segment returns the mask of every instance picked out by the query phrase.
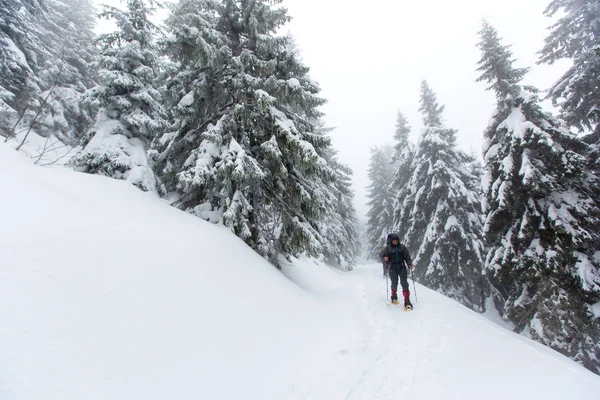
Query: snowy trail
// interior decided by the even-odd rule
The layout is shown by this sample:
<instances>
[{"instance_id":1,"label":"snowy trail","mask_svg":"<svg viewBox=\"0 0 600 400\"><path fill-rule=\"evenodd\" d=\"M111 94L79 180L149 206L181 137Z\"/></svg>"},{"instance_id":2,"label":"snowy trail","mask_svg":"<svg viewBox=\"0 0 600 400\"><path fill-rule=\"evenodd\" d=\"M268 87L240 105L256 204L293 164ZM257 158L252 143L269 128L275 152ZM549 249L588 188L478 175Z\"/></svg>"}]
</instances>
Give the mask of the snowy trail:
<instances>
[{"instance_id":1,"label":"snowy trail","mask_svg":"<svg viewBox=\"0 0 600 400\"><path fill-rule=\"evenodd\" d=\"M373 334L368 346L364 349L366 365L365 370L370 371L349 392L345 398L350 400L371 398L378 399L414 398L415 383L419 382L420 366L430 336L431 326L431 319L424 319L425 314L431 317L433 308L429 305L415 303L414 290L412 292L412 300L419 308L419 312L404 312L402 305L393 305L386 301L386 294L385 290L386 280L380 274L379 265L363 265L357 267L351 276L348 283L357 286L362 294L361 299L372 318Z\"/></svg>"},{"instance_id":2,"label":"snowy trail","mask_svg":"<svg viewBox=\"0 0 600 400\"><path fill-rule=\"evenodd\" d=\"M358 265L355 270L340 276L335 298L328 298L333 308L341 310L354 321L361 335L354 338L354 344L346 345L341 356L316 375L327 376L330 382L316 382L296 398L311 399L409 399L413 400L450 399L521 399L542 398L546 399L585 398L591 393L600 393L600 380L594 375L549 349L500 327L486 318L443 296L422 286L417 286L418 303L415 299L413 286L410 280L411 298L416 310L406 313L401 305L386 305L385 278L381 277L379 264ZM331 378L335 373L338 391L332 392ZM585 384L564 384L572 379L581 382L582 377ZM565 376L564 362L571 364Z\"/></svg>"}]
</instances>

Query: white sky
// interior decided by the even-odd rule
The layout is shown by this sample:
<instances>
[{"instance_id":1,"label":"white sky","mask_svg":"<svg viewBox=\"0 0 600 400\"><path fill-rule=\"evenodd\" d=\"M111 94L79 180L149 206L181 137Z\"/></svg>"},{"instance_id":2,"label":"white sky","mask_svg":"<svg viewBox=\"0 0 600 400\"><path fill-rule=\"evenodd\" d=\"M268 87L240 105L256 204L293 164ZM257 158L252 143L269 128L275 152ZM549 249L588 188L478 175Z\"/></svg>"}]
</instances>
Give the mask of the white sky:
<instances>
[{"instance_id":1,"label":"white sky","mask_svg":"<svg viewBox=\"0 0 600 400\"><path fill-rule=\"evenodd\" d=\"M406 115L413 129L412 140L416 143L422 124L418 108L421 78L426 79L438 96L438 101L445 106L444 119L448 126L459 130L457 137L458 146L467 151L472 149L481 156L482 136L494 108L494 94L485 90L487 84L474 82L478 75L475 69L480 56L476 45L482 17L487 18L498 30L506 45L511 45L518 67L533 67L523 82L546 90L566 68L566 63L549 66L536 66L536 52L540 50L551 20L542 14L550 0L428 0L423 1L389 0L351 1L345 0L286 0L290 15L294 18L289 27L301 48L304 61L311 69L311 77L321 84L322 96L329 101L323 108L328 125L335 127L333 139L341 160L353 167L357 209L360 218L367 212L366 201L367 171L370 147L393 142L393 133L398 109Z\"/></svg>"},{"instance_id":2,"label":"white sky","mask_svg":"<svg viewBox=\"0 0 600 400\"><path fill-rule=\"evenodd\" d=\"M411 140L416 143L422 125L418 107L420 80L425 78L438 96L438 101L445 106L445 124L458 130L457 141L460 148L481 155L482 134L494 109L494 94L486 91L486 84L474 82L478 75L475 70L480 55L476 45L482 17L487 18L498 30L506 45L511 45L517 67L532 67L524 82L546 90L567 67L566 61L553 66L536 66L536 54L541 48L551 21L542 14L550 0L409 0L283 0L293 19L287 28L295 37L311 76L322 88L321 96L329 101L323 108L328 126L336 127L332 134L334 146L339 152L340 160L353 168L357 211L361 220L367 212L366 200L367 170L371 147L388 143L392 145L397 109L405 114L413 129Z\"/></svg>"}]
</instances>

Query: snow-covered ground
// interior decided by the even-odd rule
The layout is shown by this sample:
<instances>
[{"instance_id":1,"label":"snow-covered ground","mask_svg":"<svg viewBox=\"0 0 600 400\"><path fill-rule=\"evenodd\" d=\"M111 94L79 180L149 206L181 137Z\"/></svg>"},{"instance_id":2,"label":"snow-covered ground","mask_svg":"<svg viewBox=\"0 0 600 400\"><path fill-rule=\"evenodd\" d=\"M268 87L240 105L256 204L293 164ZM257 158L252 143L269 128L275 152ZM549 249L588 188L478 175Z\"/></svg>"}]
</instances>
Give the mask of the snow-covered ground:
<instances>
[{"instance_id":1,"label":"snow-covered ground","mask_svg":"<svg viewBox=\"0 0 600 400\"><path fill-rule=\"evenodd\" d=\"M399 306L385 306L385 283L378 264L361 265L347 274L307 260L298 260L278 272L250 250L230 232L170 207L164 202L121 181L75 173L59 167L40 167L2 142L0 151L0 400L104 399L116 400L187 399L528 399L592 399L600 396L600 377L553 351L505 329L449 299L418 285L415 311L406 314Z\"/></svg>"}]
</instances>

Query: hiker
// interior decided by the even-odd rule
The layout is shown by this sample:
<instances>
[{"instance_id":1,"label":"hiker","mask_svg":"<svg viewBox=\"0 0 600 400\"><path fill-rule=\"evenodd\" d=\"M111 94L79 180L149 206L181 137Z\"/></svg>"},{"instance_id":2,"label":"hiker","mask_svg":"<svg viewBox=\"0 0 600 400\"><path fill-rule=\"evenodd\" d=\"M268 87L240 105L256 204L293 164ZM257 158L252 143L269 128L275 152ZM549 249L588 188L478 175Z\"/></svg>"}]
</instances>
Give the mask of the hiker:
<instances>
[{"instance_id":1,"label":"hiker","mask_svg":"<svg viewBox=\"0 0 600 400\"><path fill-rule=\"evenodd\" d=\"M391 281L391 299L393 304L398 304L397 290L399 277L403 293L405 308L412 309L412 304L410 301L410 294L408 280L408 272L407 267L412 270L414 267L408 250L405 245L400 244L399 236L396 234L391 234L387 236L391 243L386 246L383 252L383 260L389 264L388 271Z\"/></svg>"}]
</instances>

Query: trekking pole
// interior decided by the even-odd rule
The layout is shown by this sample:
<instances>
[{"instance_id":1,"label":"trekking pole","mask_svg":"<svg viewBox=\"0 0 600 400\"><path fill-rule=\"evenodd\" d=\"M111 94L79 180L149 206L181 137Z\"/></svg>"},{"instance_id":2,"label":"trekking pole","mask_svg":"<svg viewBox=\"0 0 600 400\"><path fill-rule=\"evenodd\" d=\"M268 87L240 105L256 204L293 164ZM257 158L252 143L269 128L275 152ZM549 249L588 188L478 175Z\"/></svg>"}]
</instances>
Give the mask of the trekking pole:
<instances>
[{"instance_id":1,"label":"trekking pole","mask_svg":"<svg viewBox=\"0 0 600 400\"><path fill-rule=\"evenodd\" d=\"M389 273L389 269L387 267L386 269L386 304L388 303L389 297L388 277Z\"/></svg>"},{"instance_id":2,"label":"trekking pole","mask_svg":"<svg viewBox=\"0 0 600 400\"><path fill-rule=\"evenodd\" d=\"M415 301L418 302L417 292L416 290L416 286L415 284L413 271L411 268L411 275L413 283L413 287L415 292ZM414 270L414 267L413 268Z\"/></svg>"}]
</instances>

